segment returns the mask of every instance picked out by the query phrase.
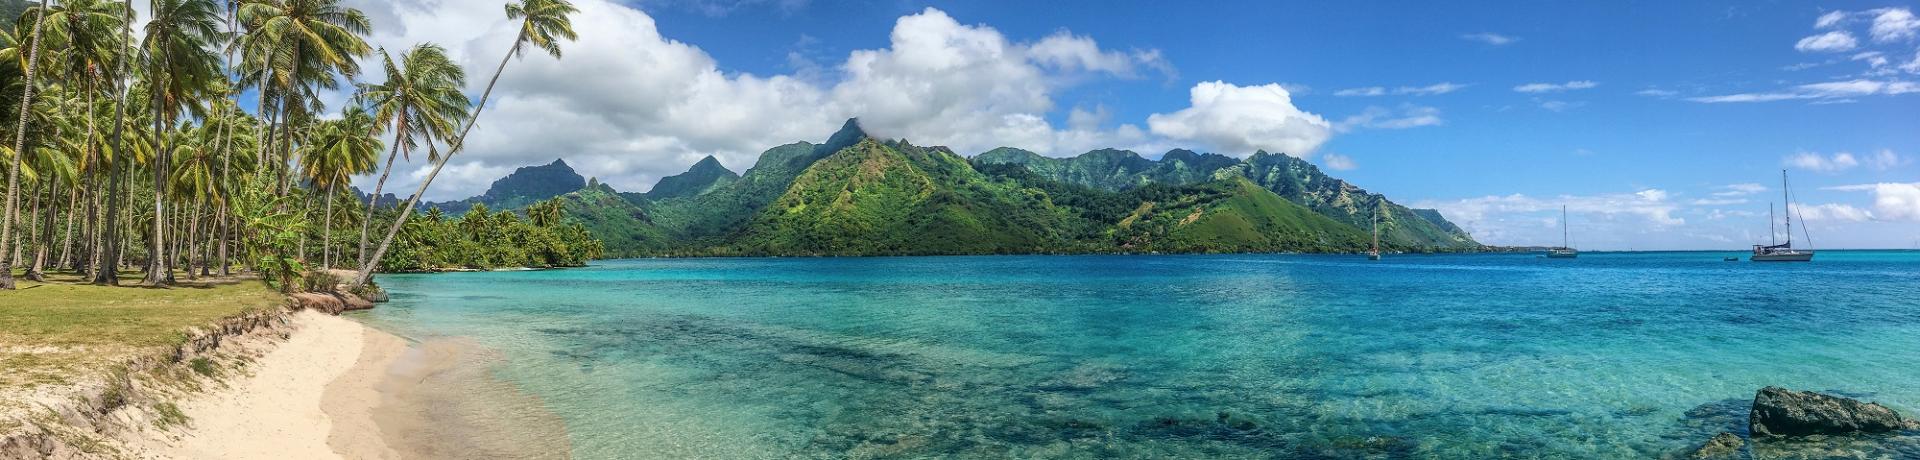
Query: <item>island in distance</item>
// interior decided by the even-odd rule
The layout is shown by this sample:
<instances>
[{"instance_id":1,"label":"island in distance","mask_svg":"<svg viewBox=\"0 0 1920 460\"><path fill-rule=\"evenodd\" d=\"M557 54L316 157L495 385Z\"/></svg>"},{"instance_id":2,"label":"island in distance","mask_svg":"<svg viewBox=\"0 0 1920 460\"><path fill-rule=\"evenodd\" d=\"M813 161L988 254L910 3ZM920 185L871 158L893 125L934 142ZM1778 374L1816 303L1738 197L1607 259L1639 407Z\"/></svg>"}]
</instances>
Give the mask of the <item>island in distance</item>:
<instances>
[{"instance_id":1,"label":"island in distance","mask_svg":"<svg viewBox=\"0 0 1920 460\"><path fill-rule=\"evenodd\" d=\"M559 197L569 219L577 220L606 245L608 257L685 256L827 256L1086 253L1362 252L1370 248L1372 223L1378 219L1382 249L1397 252L1459 252L1485 249L1464 231L1432 209L1412 209L1322 172L1319 168L1294 156L1260 151L1245 159L1176 149L1153 161L1129 150L1100 149L1069 158L1051 158L1015 148L998 148L967 159L945 147L926 147L868 136L853 119L822 143L797 142L770 148L743 174L735 174L709 155L681 174L662 178L648 193L623 192L575 173L563 160L522 168L495 182L485 194L463 200L428 204L450 214L463 214L476 205L496 211L520 209L543 200Z\"/></svg>"}]
</instances>

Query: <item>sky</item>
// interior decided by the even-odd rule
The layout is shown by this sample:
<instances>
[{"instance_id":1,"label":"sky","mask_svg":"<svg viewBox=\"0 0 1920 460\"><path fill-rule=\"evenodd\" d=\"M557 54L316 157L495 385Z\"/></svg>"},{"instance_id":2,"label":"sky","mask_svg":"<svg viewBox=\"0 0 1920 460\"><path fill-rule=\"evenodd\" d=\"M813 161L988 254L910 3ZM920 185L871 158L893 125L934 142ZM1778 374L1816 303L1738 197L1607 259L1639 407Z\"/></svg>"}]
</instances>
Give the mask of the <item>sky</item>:
<instances>
[{"instance_id":1,"label":"sky","mask_svg":"<svg viewBox=\"0 0 1920 460\"><path fill-rule=\"evenodd\" d=\"M850 116L878 136L951 147L967 156L1005 145L1062 157L1106 147L1132 149L1151 159L1178 147L1242 157L1261 149L1305 158L1336 176L1410 206L1436 208L1485 244L1556 245L1561 206L1568 207L1573 244L1584 249L1736 249L1769 240L1768 205L1781 202L1781 170L1791 174L1797 241L1819 248L1920 248L1920 2L1181 2L974 2L771 0L575 0L578 37L558 60L536 53L510 63L472 138L427 194L433 201L470 197L515 168L564 158L578 170L624 191L642 191L709 154L741 173L768 147L798 141L821 142ZM422 41L445 45L470 74L469 93L477 97L515 32L495 0L343 0L368 14L376 26L370 41L395 53ZM389 189L411 190L428 166L417 160L397 173Z\"/></svg>"}]
</instances>

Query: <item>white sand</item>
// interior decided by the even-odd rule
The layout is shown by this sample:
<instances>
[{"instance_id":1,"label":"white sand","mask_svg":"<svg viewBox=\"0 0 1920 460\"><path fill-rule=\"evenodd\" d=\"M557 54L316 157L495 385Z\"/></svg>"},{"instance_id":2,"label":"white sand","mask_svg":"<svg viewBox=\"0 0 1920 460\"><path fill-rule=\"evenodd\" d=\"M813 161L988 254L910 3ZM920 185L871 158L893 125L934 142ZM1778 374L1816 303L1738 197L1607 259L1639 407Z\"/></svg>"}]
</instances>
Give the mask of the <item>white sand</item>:
<instances>
[{"instance_id":1,"label":"white sand","mask_svg":"<svg viewBox=\"0 0 1920 460\"><path fill-rule=\"evenodd\" d=\"M142 457L192 459L286 459L399 458L383 441L370 413L382 400L376 389L391 361L407 347L401 339L349 320L304 310L293 315L291 339L268 350L247 368L251 375L231 376L223 387L176 402L190 420L188 428L159 433L147 432L148 439L129 440Z\"/></svg>"}]
</instances>

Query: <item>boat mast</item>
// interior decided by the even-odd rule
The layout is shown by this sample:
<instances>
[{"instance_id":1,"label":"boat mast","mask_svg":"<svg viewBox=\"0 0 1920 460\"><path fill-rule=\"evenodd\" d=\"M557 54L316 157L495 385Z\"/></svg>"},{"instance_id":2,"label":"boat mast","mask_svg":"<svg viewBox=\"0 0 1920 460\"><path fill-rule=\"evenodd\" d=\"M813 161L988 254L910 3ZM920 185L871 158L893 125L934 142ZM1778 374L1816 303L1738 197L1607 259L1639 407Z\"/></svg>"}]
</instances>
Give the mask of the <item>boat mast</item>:
<instances>
[{"instance_id":1,"label":"boat mast","mask_svg":"<svg viewBox=\"0 0 1920 460\"><path fill-rule=\"evenodd\" d=\"M1783 194L1785 225L1786 235L1788 248L1790 249L1792 241L1791 236L1791 220L1792 216L1791 203L1791 199L1788 191L1787 170L1783 169L1782 174Z\"/></svg>"},{"instance_id":2,"label":"boat mast","mask_svg":"<svg viewBox=\"0 0 1920 460\"><path fill-rule=\"evenodd\" d=\"M1562 221L1563 233L1563 244L1562 248L1566 248L1570 249L1570 239L1568 231L1567 207L1563 204L1563 217Z\"/></svg>"},{"instance_id":3,"label":"boat mast","mask_svg":"<svg viewBox=\"0 0 1920 460\"><path fill-rule=\"evenodd\" d=\"M1778 221L1774 211L1775 211L1774 203L1769 202L1769 213L1770 245L1778 245Z\"/></svg>"}]
</instances>

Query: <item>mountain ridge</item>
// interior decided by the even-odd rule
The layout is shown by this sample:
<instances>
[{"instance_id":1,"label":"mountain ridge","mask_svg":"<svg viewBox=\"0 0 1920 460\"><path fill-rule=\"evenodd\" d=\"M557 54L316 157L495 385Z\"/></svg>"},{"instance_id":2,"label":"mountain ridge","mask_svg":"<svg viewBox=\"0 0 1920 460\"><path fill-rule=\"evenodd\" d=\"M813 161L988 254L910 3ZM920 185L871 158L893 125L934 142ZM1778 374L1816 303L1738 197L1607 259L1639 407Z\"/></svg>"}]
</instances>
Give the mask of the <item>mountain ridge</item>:
<instances>
[{"instance_id":1,"label":"mountain ridge","mask_svg":"<svg viewBox=\"0 0 1920 460\"><path fill-rule=\"evenodd\" d=\"M645 193L621 192L595 181L582 188L553 196L606 245L611 256L972 254L1076 252L1357 252L1369 245L1374 218L1378 217L1383 247L1391 251L1477 251L1481 246L1435 210L1411 209L1320 171L1318 167L1293 156L1259 151L1244 159L1177 148L1151 160L1128 150L1101 149L1058 159L1015 148L998 148L967 158L948 149L875 138L850 119L823 143L796 142L767 149L745 173L735 174L709 155ZM511 190L552 190L515 183ZM500 198L491 193L455 203Z\"/></svg>"}]
</instances>

